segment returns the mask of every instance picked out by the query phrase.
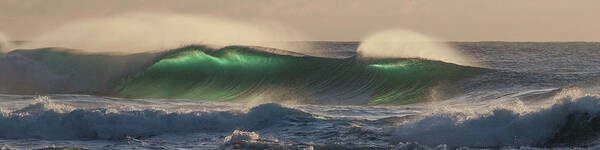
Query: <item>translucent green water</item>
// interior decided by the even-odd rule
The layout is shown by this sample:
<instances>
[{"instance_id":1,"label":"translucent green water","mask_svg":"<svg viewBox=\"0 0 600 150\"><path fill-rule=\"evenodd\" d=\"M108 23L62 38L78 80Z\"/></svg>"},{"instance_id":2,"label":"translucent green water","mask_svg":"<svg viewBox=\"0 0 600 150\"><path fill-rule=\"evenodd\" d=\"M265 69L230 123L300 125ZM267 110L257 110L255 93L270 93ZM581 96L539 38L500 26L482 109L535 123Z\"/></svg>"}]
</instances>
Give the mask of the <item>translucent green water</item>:
<instances>
[{"instance_id":1,"label":"translucent green water","mask_svg":"<svg viewBox=\"0 0 600 150\"><path fill-rule=\"evenodd\" d=\"M239 47L235 46L214 50L205 47L193 46L172 51L162 57L154 64L138 75L130 77L121 83L118 94L122 96L138 98L179 98L222 101L240 101L267 94L275 101L292 100L313 103L322 103L328 101L338 101L362 99L362 104L404 104L417 102L427 95L430 87L442 81L454 81L481 72L479 68L468 67L436 61L413 59L376 60L362 61L357 57L353 57L340 59L303 56L280 55L246 47Z\"/></svg>"}]
</instances>

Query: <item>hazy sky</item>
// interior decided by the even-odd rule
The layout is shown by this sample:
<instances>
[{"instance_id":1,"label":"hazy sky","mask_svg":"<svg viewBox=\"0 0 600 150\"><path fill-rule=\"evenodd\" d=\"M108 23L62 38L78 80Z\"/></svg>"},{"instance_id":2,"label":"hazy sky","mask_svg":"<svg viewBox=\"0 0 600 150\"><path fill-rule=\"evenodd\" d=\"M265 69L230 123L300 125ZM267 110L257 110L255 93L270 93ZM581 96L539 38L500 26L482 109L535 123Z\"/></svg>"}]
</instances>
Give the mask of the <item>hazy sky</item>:
<instances>
[{"instance_id":1,"label":"hazy sky","mask_svg":"<svg viewBox=\"0 0 600 150\"><path fill-rule=\"evenodd\" d=\"M304 1L280 0L134 0L0 0L0 31L13 40L24 40L31 39L44 32L50 31L69 22L92 17L103 17L133 12L172 13L190 15L207 15L249 22L266 22L291 28L306 35L307 40L334 40L338 41L359 40L373 32L389 29L407 29L447 40L460 41L600 41L600 0L388 0L308 0Z\"/></svg>"}]
</instances>

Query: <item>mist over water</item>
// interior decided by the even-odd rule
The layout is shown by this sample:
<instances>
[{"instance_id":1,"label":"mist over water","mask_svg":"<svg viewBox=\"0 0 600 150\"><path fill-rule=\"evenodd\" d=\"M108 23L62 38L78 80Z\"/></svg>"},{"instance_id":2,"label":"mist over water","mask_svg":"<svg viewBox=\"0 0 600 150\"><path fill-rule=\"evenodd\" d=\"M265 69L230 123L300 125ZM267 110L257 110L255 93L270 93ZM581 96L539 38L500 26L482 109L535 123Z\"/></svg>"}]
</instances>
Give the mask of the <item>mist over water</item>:
<instances>
[{"instance_id":1,"label":"mist over water","mask_svg":"<svg viewBox=\"0 0 600 150\"><path fill-rule=\"evenodd\" d=\"M10 44L8 39L1 31L0 33L0 53L4 52L9 50L10 46Z\"/></svg>"},{"instance_id":2,"label":"mist over water","mask_svg":"<svg viewBox=\"0 0 600 150\"><path fill-rule=\"evenodd\" d=\"M266 46L280 48L290 48L278 41L300 40L302 36L290 29L282 26L271 24L255 24L215 17L199 15L190 16L174 14L142 13L128 13L110 17L86 19L68 23L54 30L42 34L33 39L31 43L18 47L27 49L49 47L62 47L78 49L94 52L105 52L128 53L163 50L171 49L193 44L197 44L208 45L214 47L221 47L231 45L245 45Z\"/></svg>"},{"instance_id":3,"label":"mist over water","mask_svg":"<svg viewBox=\"0 0 600 150\"><path fill-rule=\"evenodd\" d=\"M465 56L447 44L443 41L416 32L399 29L392 29L394 30L381 31L366 37L361 42L357 50L358 54L362 57L371 58L419 58L444 61L461 65L476 65L466 56Z\"/></svg>"}]
</instances>

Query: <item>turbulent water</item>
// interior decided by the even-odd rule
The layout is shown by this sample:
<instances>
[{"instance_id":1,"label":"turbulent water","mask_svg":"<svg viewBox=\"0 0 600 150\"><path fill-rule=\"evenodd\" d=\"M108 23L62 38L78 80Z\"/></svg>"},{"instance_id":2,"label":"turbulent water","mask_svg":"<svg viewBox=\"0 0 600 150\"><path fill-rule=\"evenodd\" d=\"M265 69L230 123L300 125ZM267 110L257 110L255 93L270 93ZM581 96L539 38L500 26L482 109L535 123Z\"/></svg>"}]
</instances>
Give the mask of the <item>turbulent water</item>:
<instances>
[{"instance_id":1,"label":"turbulent water","mask_svg":"<svg viewBox=\"0 0 600 150\"><path fill-rule=\"evenodd\" d=\"M15 50L0 56L0 143L7 147L26 149L54 146L61 147L81 147L95 149L237 149L431 149L480 148L593 148L600 143L600 96L596 87L600 74L600 43L545 43L461 42L450 43L481 66L463 66L441 61L412 58L381 59L365 58L355 54L358 42L305 42L312 45L314 55L262 47L232 46L216 49L200 46L189 46L167 51L123 55L91 53L64 48L48 48L28 50Z\"/></svg>"}]
</instances>

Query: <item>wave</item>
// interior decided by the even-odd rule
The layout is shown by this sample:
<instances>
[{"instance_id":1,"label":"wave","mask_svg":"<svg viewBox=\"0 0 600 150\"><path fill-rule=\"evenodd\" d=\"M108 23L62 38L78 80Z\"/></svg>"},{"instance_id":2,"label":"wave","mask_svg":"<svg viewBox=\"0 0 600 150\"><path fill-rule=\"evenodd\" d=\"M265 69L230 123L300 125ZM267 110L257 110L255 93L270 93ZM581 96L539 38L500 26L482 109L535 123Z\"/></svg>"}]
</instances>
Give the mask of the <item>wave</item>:
<instances>
[{"instance_id":1,"label":"wave","mask_svg":"<svg viewBox=\"0 0 600 150\"><path fill-rule=\"evenodd\" d=\"M550 105L522 109L518 106L507 108L495 108L486 113L471 113L467 111L442 110L438 113L425 112L422 116L407 116L403 119L395 120L403 123L388 124L393 120L387 118L376 121L319 115L273 103L259 105L248 109L218 109L179 111L167 110L171 107L143 107L137 108L119 107L81 108L69 103L55 102L45 97L40 97L25 107L11 111L2 110L0 116L0 138L9 139L76 140L109 140L113 141L145 139L176 134L213 134L223 141L222 147L237 147L306 148L311 147L319 149L401 149L428 148L454 149L460 147L482 148L531 147L585 147L597 145L597 140L600 134L600 96L584 96L582 97L561 99ZM333 136L349 137L344 139L330 138ZM227 138L223 135L234 131ZM340 140L355 143L339 143ZM294 138L289 135L301 136Z\"/></svg>"},{"instance_id":2,"label":"wave","mask_svg":"<svg viewBox=\"0 0 600 150\"><path fill-rule=\"evenodd\" d=\"M464 146L473 147L498 148L508 146L537 146L535 147L581 146L585 147L595 145L594 141L600 134L600 98L595 96L586 96L577 98L565 98L560 100L556 103L549 107L529 112L519 112L524 110L507 109L503 108L492 109L489 113L472 115L464 112L444 112L422 117L422 119L396 127L393 140L397 142L417 142L425 145L434 146L444 144L455 148Z\"/></svg>"},{"instance_id":3,"label":"wave","mask_svg":"<svg viewBox=\"0 0 600 150\"><path fill-rule=\"evenodd\" d=\"M374 140L389 139L389 145L380 149L389 149L389 147L436 147L444 149L462 147L485 148L495 148L517 146L550 147L584 147L597 145L596 140L600 132L600 98L593 96L563 99L548 107L524 112L512 109L498 108L486 113L475 116L465 113L446 111L397 125L382 126L396 131L390 133L388 129L370 129L369 124L379 124L378 121L359 120L318 116L299 110L272 103L259 105L246 110L237 110L233 109L223 110L180 112L170 112L159 109L144 109L138 110L103 108L82 109L55 102L45 97L37 98L35 102L23 108L8 112L4 111L0 116L0 138L11 139L23 139L30 138L50 140L68 139L89 140L126 140L130 138L139 139L171 133L216 133L220 134L233 131L231 137L224 137L223 146L235 146L240 145L250 147L256 146L277 147L311 147L328 149L334 147L353 147L362 145L337 145L327 142L319 142L312 144L308 141L296 141L280 142L276 139L262 137L257 132L268 134L275 129L279 130L294 127L310 130L335 125L334 133L349 136L356 136ZM333 133L318 133L314 138L328 139ZM318 131L304 131L292 130L299 132L285 133L303 135Z\"/></svg>"},{"instance_id":4,"label":"wave","mask_svg":"<svg viewBox=\"0 0 600 150\"><path fill-rule=\"evenodd\" d=\"M88 53L76 50L61 48L47 48L31 50L15 50L0 58L0 93L19 94L49 94L66 93L103 95L136 98L179 98L203 100L248 102L258 99L266 101L330 104L374 105L381 104L406 104L419 102L426 98L430 92L431 87L443 83L449 83L487 71L485 69L458 65L439 61L419 59L364 59L357 56L342 58L315 57L288 51L261 47L231 46L219 49L213 49L202 46L189 46L163 52L124 55Z\"/></svg>"},{"instance_id":5,"label":"wave","mask_svg":"<svg viewBox=\"0 0 600 150\"><path fill-rule=\"evenodd\" d=\"M238 100L243 101L251 97L281 101L290 100L308 103L334 104L338 103L349 104L402 104L418 102L426 95L430 87L444 81L449 82L473 75L484 70L479 68L462 66L438 61L418 59L391 59L363 60L357 56L346 58L330 58L316 57L276 50L253 47L230 46L216 50L198 46L192 46L172 51L141 73L124 81L121 85L119 94L126 97L143 98L179 98L224 101Z\"/></svg>"},{"instance_id":6,"label":"wave","mask_svg":"<svg viewBox=\"0 0 600 150\"><path fill-rule=\"evenodd\" d=\"M213 132L228 132L235 129L248 130L257 130L277 126L288 126L289 122L308 121L314 120L311 114L272 103L260 105L252 108L247 111L233 111L189 112L185 113L167 112L157 109L131 110L113 110L104 108L90 109L76 109L66 105L54 103L48 97L41 97L36 99L37 102L21 109L10 112L6 112L0 115L0 138L15 139L31 138L56 140L57 139L77 139L81 140L86 139L90 140L99 139L119 140L129 137L136 138L152 136L167 133Z\"/></svg>"},{"instance_id":7,"label":"wave","mask_svg":"<svg viewBox=\"0 0 600 150\"><path fill-rule=\"evenodd\" d=\"M142 53L129 55L99 54L85 53L79 50L63 48L41 48L43 49L25 50L16 50L0 56L0 93L17 94L45 94L68 93L80 93L107 94L111 93L120 82L124 78L142 71L153 62L155 57L160 54L154 53Z\"/></svg>"}]
</instances>

